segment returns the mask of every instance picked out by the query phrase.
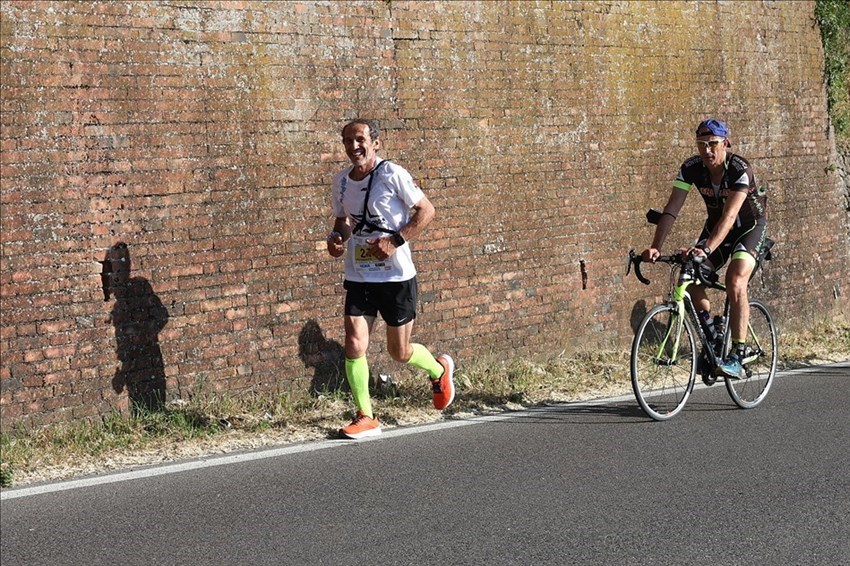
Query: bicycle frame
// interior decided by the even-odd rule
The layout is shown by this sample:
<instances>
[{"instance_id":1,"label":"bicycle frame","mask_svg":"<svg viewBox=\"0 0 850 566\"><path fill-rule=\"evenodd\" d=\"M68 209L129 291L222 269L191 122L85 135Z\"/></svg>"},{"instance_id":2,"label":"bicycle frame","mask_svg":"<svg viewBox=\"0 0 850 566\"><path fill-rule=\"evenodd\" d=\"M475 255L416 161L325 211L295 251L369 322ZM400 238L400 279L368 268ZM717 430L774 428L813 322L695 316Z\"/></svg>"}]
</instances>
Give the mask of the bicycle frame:
<instances>
[{"instance_id":1,"label":"bicycle frame","mask_svg":"<svg viewBox=\"0 0 850 566\"><path fill-rule=\"evenodd\" d=\"M664 301L649 308L636 327L631 349L630 365L632 388L643 411L654 420L663 421L671 419L683 409L693 389L697 373L701 376L704 384L709 387L722 377L730 397L739 408L748 409L758 406L765 398L775 377L777 358L777 332L769 308L757 299L749 298L750 316L747 324L745 344L735 351L742 353L741 368L731 374L722 366L732 347L732 327L727 323L721 328L720 319L728 321L731 308L726 285L720 282L717 274L708 270L692 255L673 254L654 257L652 263L665 263L671 266L669 293ZM724 294L723 314L712 321L701 316L692 297L693 285L701 285L703 290L716 289ZM626 275L634 268L636 277L647 286L652 282L641 274L642 257L631 250L627 258ZM771 241L759 254L753 274L757 272L762 260L769 259Z\"/></svg>"},{"instance_id":2,"label":"bicycle frame","mask_svg":"<svg viewBox=\"0 0 850 566\"><path fill-rule=\"evenodd\" d=\"M721 360L714 350L713 346L706 335L696 309L693 304L688 288L692 285L698 285L702 283L690 272L687 265L674 267L674 272L678 267L679 271L676 283L671 290L669 303L676 307L675 326L675 335L672 352L678 352L685 318L689 318L696 332L705 353L710 357L709 361L716 366ZM659 358L660 360L667 342L670 337L670 328L667 333L659 348ZM721 353L726 351L729 338L728 328L724 333L722 344ZM726 287L720 283L714 283L707 287L725 291ZM727 299L724 305L724 317L728 318L729 305ZM670 360L672 364L677 360Z\"/></svg>"},{"instance_id":3,"label":"bicycle frame","mask_svg":"<svg viewBox=\"0 0 850 566\"><path fill-rule=\"evenodd\" d=\"M716 280L709 281L699 266L692 261L672 263L671 274L678 269L678 277L670 292L668 303L676 308L676 326L673 346L678 350L685 317L689 318L696 332L704 352L713 366L718 365L728 350L731 336L728 323L724 331L718 355L706 334L688 290L691 285L701 285L708 289L716 289L726 294L726 285ZM753 339L755 347L755 354L740 361L745 365L755 360L763 349L760 339L753 330L752 325L748 323L749 334ZM640 261L632 249L629 254L627 274L635 264L636 275L643 283L648 284L648 280L641 275L639 267ZM757 259L756 267L751 275L750 280L754 279L764 257L769 257L772 240L765 250L765 255ZM726 296L724 302L723 318L728 321L730 308L728 296ZM658 359L661 360L664 348L670 335L669 329L659 349ZM675 359L669 361L675 364Z\"/></svg>"}]
</instances>

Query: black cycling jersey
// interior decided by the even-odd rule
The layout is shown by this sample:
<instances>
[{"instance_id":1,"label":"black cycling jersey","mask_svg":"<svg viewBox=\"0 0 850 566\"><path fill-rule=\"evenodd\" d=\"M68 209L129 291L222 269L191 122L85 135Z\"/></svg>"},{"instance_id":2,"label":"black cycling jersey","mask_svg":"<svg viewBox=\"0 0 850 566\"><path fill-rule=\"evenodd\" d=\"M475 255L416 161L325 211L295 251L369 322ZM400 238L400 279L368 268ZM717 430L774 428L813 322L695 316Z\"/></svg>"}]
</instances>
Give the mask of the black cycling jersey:
<instances>
[{"instance_id":1,"label":"black cycling jersey","mask_svg":"<svg viewBox=\"0 0 850 566\"><path fill-rule=\"evenodd\" d=\"M688 192L694 185L702 196L707 208L708 217L706 223L706 228L711 231L720 219L727 198L731 192L746 192L747 196L739 211L735 227L752 226L766 221L766 193L763 187L757 189L753 172L749 162L741 156L729 153L726 160L726 170L718 187L712 187L709 170L703 163L699 155L691 157L682 164L674 186Z\"/></svg>"}]
</instances>

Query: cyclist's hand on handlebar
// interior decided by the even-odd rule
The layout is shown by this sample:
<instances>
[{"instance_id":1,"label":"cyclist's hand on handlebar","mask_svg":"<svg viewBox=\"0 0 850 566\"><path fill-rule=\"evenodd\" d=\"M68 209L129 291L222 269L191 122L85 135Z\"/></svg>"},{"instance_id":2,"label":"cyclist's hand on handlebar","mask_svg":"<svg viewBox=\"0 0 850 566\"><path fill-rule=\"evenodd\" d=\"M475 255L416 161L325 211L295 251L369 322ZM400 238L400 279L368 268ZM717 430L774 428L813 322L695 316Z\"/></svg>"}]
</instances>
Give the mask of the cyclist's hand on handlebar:
<instances>
[{"instance_id":1,"label":"cyclist's hand on handlebar","mask_svg":"<svg viewBox=\"0 0 850 566\"><path fill-rule=\"evenodd\" d=\"M641 257L643 261L651 262L654 263L661 254L659 250L655 248L648 248L641 253Z\"/></svg>"},{"instance_id":2,"label":"cyclist's hand on handlebar","mask_svg":"<svg viewBox=\"0 0 850 566\"><path fill-rule=\"evenodd\" d=\"M694 263L701 264L707 259L707 255L704 249L700 247L693 246L683 251L683 259L693 259Z\"/></svg>"}]
</instances>

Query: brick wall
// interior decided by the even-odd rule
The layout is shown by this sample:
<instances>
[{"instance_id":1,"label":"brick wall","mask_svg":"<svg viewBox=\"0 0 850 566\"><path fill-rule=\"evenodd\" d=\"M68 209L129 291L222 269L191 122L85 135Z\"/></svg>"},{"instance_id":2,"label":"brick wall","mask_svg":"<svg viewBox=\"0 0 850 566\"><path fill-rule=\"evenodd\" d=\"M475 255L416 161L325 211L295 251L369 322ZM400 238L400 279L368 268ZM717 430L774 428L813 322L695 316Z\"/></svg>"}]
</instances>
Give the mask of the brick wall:
<instances>
[{"instance_id":1,"label":"brick wall","mask_svg":"<svg viewBox=\"0 0 850 566\"><path fill-rule=\"evenodd\" d=\"M487 352L546 354L569 348L625 346L631 334L630 318L666 292L661 280L650 289L623 277L623 256L630 247L643 248L652 237L642 212L665 203L677 166L693 152L693 128L704 116L719 116L731 124L734 149L753 161L757 177L769 186L772 236L780 242L763 290L786 330L846 307L848 268L847 224L839 182L829 170L831 149L822 74L822 49L811 2L136 2L6 2L0 3L2 72L2 369L1 422L32 425L97 416L151 394L137 383L152 380L172 398L200 391L305 390L328 382L338 368L341 321L341 262L327 257L323 240L331 224L328 189L331 175L346 163L339 139L340 125L353 116L377 117L386 129L383 155L408 167L435 204L439 215L426 236L413 243L423 292L416 338L465 362ZM684 245L702 221L702 204L691 198L668 245ZM127 284L104 301L103 263ZM374 366L402 371L382 354L379 328Z\"/></svg>"}]
</instances>

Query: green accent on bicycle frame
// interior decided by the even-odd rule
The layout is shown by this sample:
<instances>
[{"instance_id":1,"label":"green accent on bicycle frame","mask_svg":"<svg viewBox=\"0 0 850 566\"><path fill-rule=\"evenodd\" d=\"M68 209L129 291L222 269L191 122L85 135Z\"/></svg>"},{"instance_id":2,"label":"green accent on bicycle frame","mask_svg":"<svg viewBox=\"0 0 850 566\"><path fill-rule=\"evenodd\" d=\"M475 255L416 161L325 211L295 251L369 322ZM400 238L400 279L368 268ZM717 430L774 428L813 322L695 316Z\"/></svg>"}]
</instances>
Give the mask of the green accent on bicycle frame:
<instances>
[{"instance_id":1,"label":"green accent on bicycle frame","mask_svg":"<svg viewBox=\"0 0 850 566\"><path fill-rule=\"evenodd\" d=\"M688 192L692 189L692 185L682 181L677 180L673 182L673 187Z\"/></svg>"},{"instance_id":2,"label":"green accent on bicycle frame","mask_svg":"<svg viewBox=\"0 0 850 566\"><path fill-rule=\"evenodd\" d=\"M668 326L666 334L660 344L655 359L660 360L664 359L664 351L672 332L676 332L670 359L671 364L677 362L677 357L684 325L685 307L683 300L676 303L676 312L671 314L670 323Z\"/></svg>"},{"instance_id":3,"label":"green accent on bicycle frame","mask_svg":"<svg viewBox=\"0 0 850 566\"><path fill-rule=\"evenodd\" d=\"M678 354L686 313L684 298L687 292L687 288L695 282L691 281L684 281L674 287L672 297L676 306L676 313L671 315L671 323L668 327L666 335L660 345L656 358L660 360L664 351L665 346L669 339L675 322L675 340L673 346L673 352L671 362L677 362L676 357Z\"/></svg>"},{"instance_id":4,"label":"green accent on bicycle frame","mask_svg":"<svg viewBox=\"0 0 850 566\"><path fill-rule=\"evenodd\" d=\"M686 293L687 287L691 285L694 281L686 281L674 287L673 294L673 300L679 305L680 314L684 314L684 298Z\"/></svg>"},{"instance_id":5,"label":"green accent on bicycle frame","mask_svg":"<svg viewBox=\"0 0 850 566\"><path fill-rule=\"evenodd\" d=\"M748 322L748 326L749 334L752 338L753 342L756 346L755 351L756 353L753 359L751 361L749 358L745 360L747 361L742 360L742 363L751 363L754 359L758 357L758 353L763 351L759 340L754 331L752 326L750 322Z\"/></svg>"}]
</instances>

